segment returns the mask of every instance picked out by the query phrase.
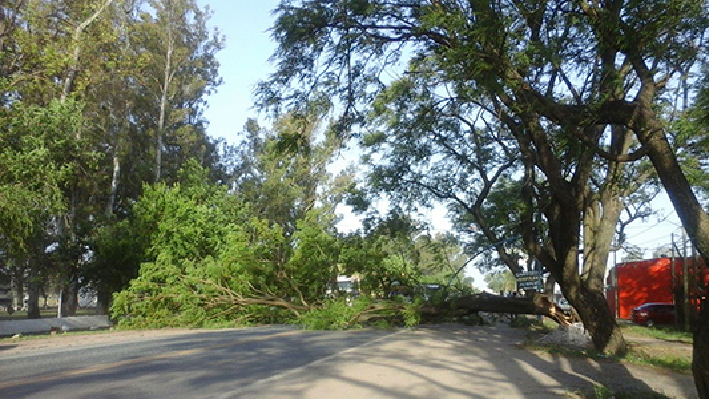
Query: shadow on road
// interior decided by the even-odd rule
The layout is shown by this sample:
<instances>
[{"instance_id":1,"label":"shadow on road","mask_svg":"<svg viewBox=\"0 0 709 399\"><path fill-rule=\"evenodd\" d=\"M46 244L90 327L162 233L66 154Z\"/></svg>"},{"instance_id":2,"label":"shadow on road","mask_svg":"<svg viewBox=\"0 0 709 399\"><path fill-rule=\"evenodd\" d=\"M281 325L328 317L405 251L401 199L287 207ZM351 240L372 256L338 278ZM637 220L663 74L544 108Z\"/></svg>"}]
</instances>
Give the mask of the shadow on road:
<instances>
[{"instance_id":1,"label":"shadow on road","mask_svg":"<svg viewBox=\"0 0 709 399\"><path fill-rule=\"evenodd\" d=\"M656 373L650 369L646 371L654 382L655 389L629 371L626 365L610 361L599 361L588 359L572 359L535 353L519 348L516 344L524 339L525 332L505 327L478 327L444 326L422 329L397 335L383 344L341 355L338 360L317 365L274 382L253 387L249 390L234 393L233 398L323 398L354 397L393 398L567 398L568 393L577 391L592 392L595 385L603 384L615 389L643 394L660 391L657 387L670 388L672 396L691 398L696 397L690 377Z\"/></svg>"},{"instance_id":2,"label":"shadow on road","mask_svg":"<svg viewBox=\"0 0 709 399\"><path fill-rule=\"evenodd\" d=\"M50 393L52 398L162 398L179 399L280 398L305 399L338 398L509 398L568 398L568 392L592 390L599 383L627 391L658 392L662 389L672 396L696 398L691 377L658 372L648 368L633 368L616 362L566 358L530 352L515 345L523 340L527 332L507 327L469 327L454 325L440 325L393 333L381 331L324 332L291 332L246 336L219 334L203 334L162 341L160 352L153 354L137 353L110 364L99 364L57 377L12 387L3 392L14 398L45 398Z\"/></svg>"}]
</instances>

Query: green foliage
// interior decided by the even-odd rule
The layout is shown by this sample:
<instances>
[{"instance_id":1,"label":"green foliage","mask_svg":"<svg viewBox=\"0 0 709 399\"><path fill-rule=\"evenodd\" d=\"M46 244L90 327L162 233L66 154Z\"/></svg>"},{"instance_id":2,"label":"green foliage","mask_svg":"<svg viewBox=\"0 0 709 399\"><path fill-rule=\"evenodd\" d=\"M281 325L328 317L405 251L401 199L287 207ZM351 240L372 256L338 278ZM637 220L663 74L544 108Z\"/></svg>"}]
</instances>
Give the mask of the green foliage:
<instances>
[{"instance_id":1,"label":"green foliage","mask_svg":"<svg viewBox=\"0 0 709 399\"><path fill-rule=\"evenodd\" d=\"M138 274L123 291L114 296L113 314L124 326L185 325L193 326L293 321L324 298L326 288L337 272L338 241L335 232L332 211L339 198L330 186L325 167L332 153L327 144L312 145L308 151L299 151L286 155L281 153L273 136L262 137L252 136L245 145L243 163L240 167L243 179L237 182L232 194L222 187L205 182L208 171L195 162L187 162L178 174L180 182L170 185L162 183L144 187L142 197L131 209L128 229L139 233L143 251ZM281 127L286 132L292 127L284 120Z\"/></svg>"},{"instance_id":2,"label":"green foliage","mask_svg":"<svg viewBox=\"0 0 709 399\"><path fill-rule=\"evenodd\" d=\"M653 391L645 392L619 391L614 391L607 387L602 385L595 385L593 394L587 394L581 393L582 397L588 399L660 399L671 399L670 397Z\"/></svg>"},{"instance_id":3,"label":"green foliage","mask_svg":"<svg viewBox=\"0 0 709 399\"><path fill-rule=\"evenodd\" d=\"M689 344L693 344L693 337L691 332L677 330L671 327L654 328L650 328L642 326L633 325L631 326L622 326L622 329L627 333L629 333L643 336L660 339L671 342L680 342Z\"/></svg>"},{"instance_id":4,"label":"green foliage","mask_svg":"<svg viewBox=\"0 0 709 399\"><path fill-rule=\"evenodd\" d=\"M690 374L692 371L692 362L690 356L662 355L652 355L640 350L630 350L623 358L624 361L631 363L650 365L663 368L669 370L680 373Z\"/></svg>"},{"instance_id":5,"label":"green foliage","mask_svg":"<svg viewBox=\"0 0 709 399\"><path fill-rule=\"evenodd\" d=\"M23 252L28 250L28 240L36 239L38 234L46 234L45 229L51 215L64 209L63 190L75 177L82 164L76 161L83 157L95 157L95 154L79 154L80 144L76 139L76 133L82 129L83 123L81 116L82 104L70 101L63 104L58 101L52 101L48 107L34 106L19 102L15 103L11 113L0 130L0 232L0 240L7 242L5 250Z\"/></svg>"},{"instance_id":6,"label":"green foliage","mask_svg":"<svg viewBox=\"0 0 709 399\"><path fill-rule=\"evenodd\" d=\"M255 320L262 317L262 310L239 306L227 300L230 295L256 296L258 291L267 292L275 288L274 277L273 248L280 246L284 238L279 227L242 213L249 208L232 210L236 216L227 217L226 210L229 198L223 189L204 197L192 195L192 190L184 189L178 184L169 189L160 183L155 189L146 187L146 195L136 206L136 225L148 234L148 246L137 278L133 279L127 289L114 296L112 314L124 324L139 327L160 325L167 326L186 325L199 326L210 323L239 319L239 313L254 313Z\"/></svg>"},{"instance_id":7,"label":"green foliage","mask_svg":"<svg viewBox=\"0 0 709 399\"><path fill-rule=\"evenodd\" d=\"M413 327L421 323L421 316L420 309L424 301L420 298L416 298L413 303L407 305L403 311L402 309L402 314L405 326L409 327Z\"/></svg>"},{"instance_id":8,"label":"green foliage","mask_svg":"<svg viewBox=\"0 0 709 399\"><path fill-rule=\"evenodd\" d=\"M505 291L516 291L516 279L513 273L508 269L503 270L497 270L489 273L485 275L484 280L488 285L490 289L496 292Z\"/></svg>"},{"instance_id":9,"label":"green foliage","mask_svg":"<svg viewBox=\"0 0 709 399\"><path fill-rule=\"evenodd\" d=\"M348 303L345 299L338 299L326 300L321 307L309 311L305 313L298 319L298 323L302 324L307 330L342 330L362 327L357 317L372 303L366 298L359 298Z\"/></svg>"}]
</instances>

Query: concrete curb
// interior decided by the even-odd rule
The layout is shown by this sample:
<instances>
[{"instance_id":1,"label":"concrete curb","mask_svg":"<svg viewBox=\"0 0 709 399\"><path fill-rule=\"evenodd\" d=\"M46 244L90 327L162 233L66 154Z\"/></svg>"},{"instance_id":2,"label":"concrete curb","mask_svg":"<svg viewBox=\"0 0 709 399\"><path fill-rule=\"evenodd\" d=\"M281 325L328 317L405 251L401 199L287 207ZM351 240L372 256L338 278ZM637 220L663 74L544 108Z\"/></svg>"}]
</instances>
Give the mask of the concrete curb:
<instances>
[{"instance_id":1,"label":"concrete curb","mask_svg":"<svg viewBox=\"0 0 709 399\"><path fill-rule=\"evenodd\" d=\"M50 318L36 319L14 320L0 321L0 337L12 336L18 334L47 333L54 331L90 330L107 328L112 327L107 315L98 315L96 316L68 317L64 318Z\"/></svg>"}]
</instances>

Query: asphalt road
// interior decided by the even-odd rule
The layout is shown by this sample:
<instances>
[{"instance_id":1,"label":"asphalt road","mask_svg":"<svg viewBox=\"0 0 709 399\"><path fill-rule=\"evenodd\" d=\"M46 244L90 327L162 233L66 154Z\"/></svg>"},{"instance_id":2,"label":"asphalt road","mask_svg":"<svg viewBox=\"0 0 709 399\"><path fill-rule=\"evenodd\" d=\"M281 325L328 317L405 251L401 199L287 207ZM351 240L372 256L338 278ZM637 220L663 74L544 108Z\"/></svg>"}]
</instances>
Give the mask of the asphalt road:
<instances>
[{"instance_id":1,"label":"asphalt road","mask_svg":"<svg viewBox=\"0 0 709 399\"><path fill-rule=\"evenodd\" d=\"M579 390L592 391L595 385L604 384L623 391L662 392L673 398L696 398L691 376L674 374L652 368L581 358L565 358L548 354L531 352L517 345L527 336L525 331L504 326L476 327L442 325L422 327L412 330L383 331L317 332L298 331L286 327L194 332L185 335L157 338L143 338L111 344L94 344L89 347L51 348L24 352L0 351L0 399L40 398L45 399L148 399L157 398L180 399L348 399L355 398L378 399L441 399L445 398L486 399L569 399L569 393Z\"/></svg>"},{"instance_id":2,"label":"asphalt road","mask_svg":"<svg viewBox=\"0 0 709 399\"><path fill-rule=\"evenodd\" d=\"M393 333L384 331L318 332L297 331L287 327L202 332L162 339L140 339L118 344L103 344L86 348L52 349L4 357L0 351L0 399L36 398L68 399L155 398L186 399L227 397L240 390L261 381L327 358L347 350L374 342Z\"/></svg>"}]
</instances>

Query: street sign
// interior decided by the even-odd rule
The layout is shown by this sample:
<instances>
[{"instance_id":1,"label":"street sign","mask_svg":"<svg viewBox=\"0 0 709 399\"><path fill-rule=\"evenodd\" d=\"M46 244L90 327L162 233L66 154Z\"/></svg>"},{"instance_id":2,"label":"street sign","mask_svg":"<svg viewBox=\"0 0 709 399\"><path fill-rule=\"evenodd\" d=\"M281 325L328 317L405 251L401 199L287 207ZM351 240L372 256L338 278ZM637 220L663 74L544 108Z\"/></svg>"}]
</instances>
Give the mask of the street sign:
<instances>
[{"instance_id":1,"label":"street sign","mask_svg":"<svg viewBox=\"0 0 709 399\"><path fill-rule=\"evenodd\" d=\"M517 290L533 290L542 291L542 272L539 270L533 270L531 271L524 271L515 275L517 283Z\"/></svg>"}]
</instances>

